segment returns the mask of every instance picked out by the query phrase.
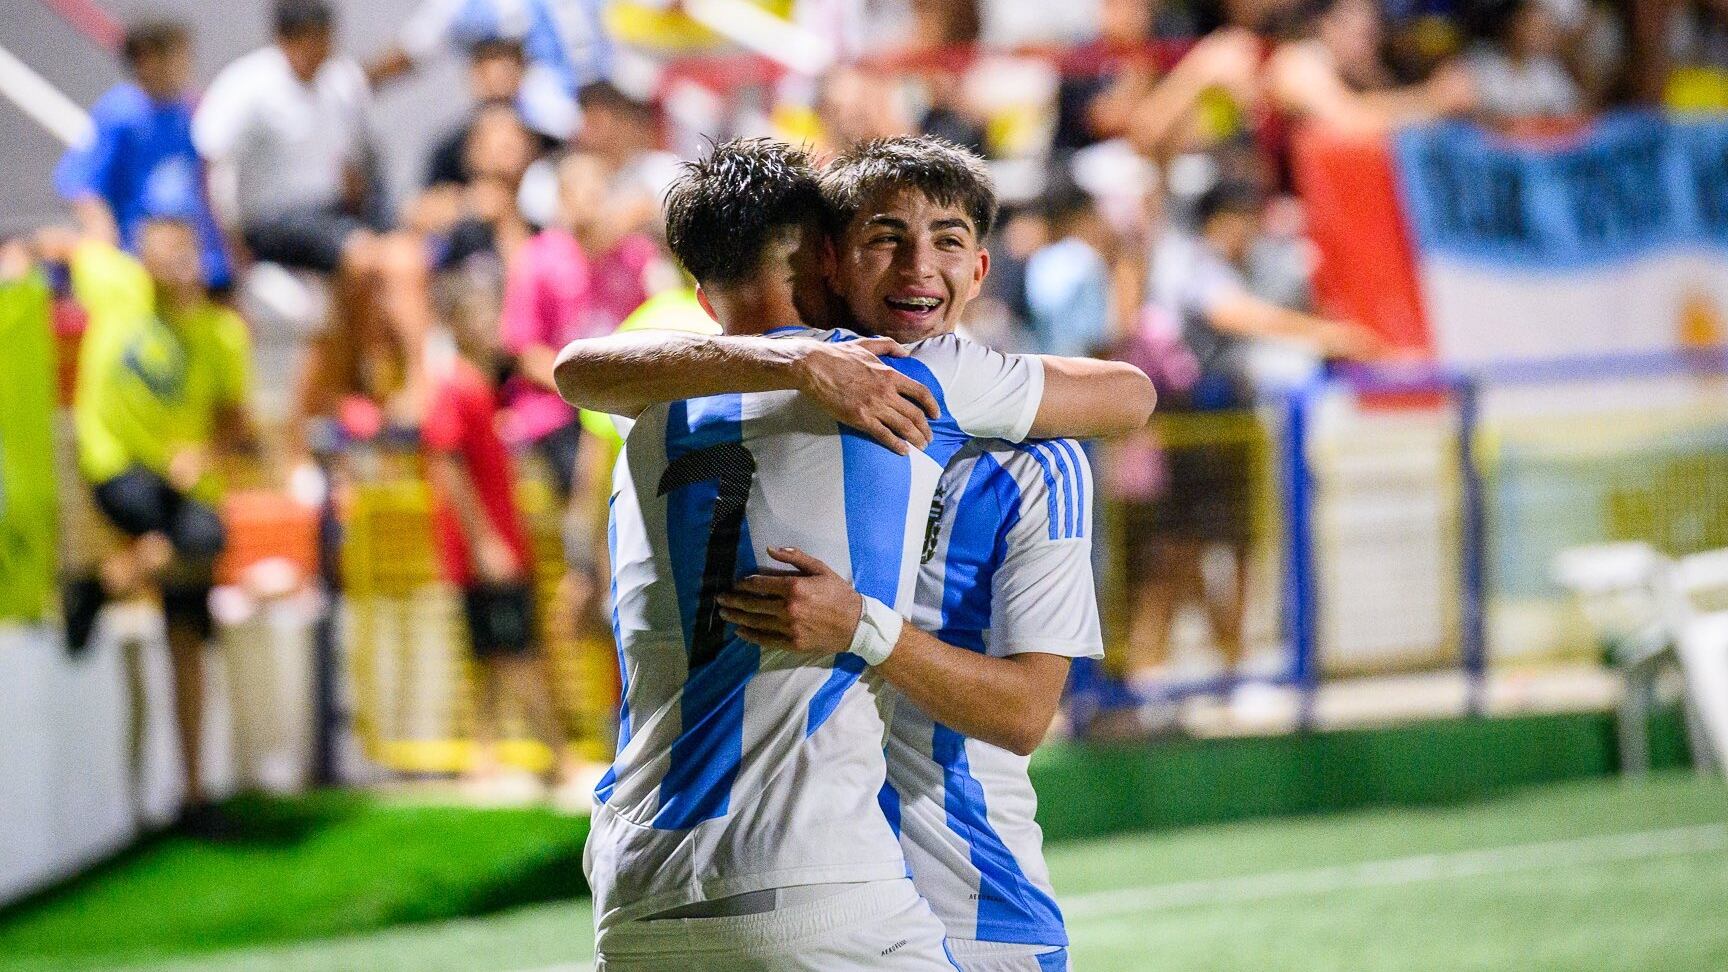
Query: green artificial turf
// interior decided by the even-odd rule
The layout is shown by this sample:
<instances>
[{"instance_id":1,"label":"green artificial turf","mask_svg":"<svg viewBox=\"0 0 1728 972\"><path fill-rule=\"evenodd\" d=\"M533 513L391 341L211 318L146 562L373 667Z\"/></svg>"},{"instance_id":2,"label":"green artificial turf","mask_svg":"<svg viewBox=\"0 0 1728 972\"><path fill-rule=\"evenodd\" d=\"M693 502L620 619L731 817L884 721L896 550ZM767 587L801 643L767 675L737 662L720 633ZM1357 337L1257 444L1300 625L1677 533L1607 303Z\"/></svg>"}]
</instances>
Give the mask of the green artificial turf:
<instances>
[{"instance_id":1,"label":"green artificial turf","mask_svg":"<svg viewBox=\"0 0 1728 972\"><path fill-rule=\"evenodd\" d=\"M331 792L292 801L245 796L224 807L241 828L231 838L216 843L167 834L148 839L93 872L0 913L0 956L104 957L109 961L335 936L475 914L586 893L579 861L589 821L540 809L490 810L395 804L359 794Z\"/></svg>"},{"instance_id":2,"label":"green artificial turf","mask_svg":"<svg viewBox=\"0 0 1728 972\"><path fill-rule=\"evenodd\" d=\"M1530 788L1478 803L1236 823L1055 845L1048 849L1052 874L1068 919L1076 972L1720 972L1728 967L1728 922L1721 918L1728 892L1728 786L1687 773L1664 773L1643 782L1600 780ZM479 918L429 923L311 943L251 948L179 960L0 959L7 972L583 972L593 953L586 900L530 905ZM1406 882L1395 879L1414 861L1513 863L1499 870L1442 872ZM1631 853L1601 859L1603 840L1630 842ZM1700 838L1668 846L1675 833Z\"/></svg>"}]
</instances>

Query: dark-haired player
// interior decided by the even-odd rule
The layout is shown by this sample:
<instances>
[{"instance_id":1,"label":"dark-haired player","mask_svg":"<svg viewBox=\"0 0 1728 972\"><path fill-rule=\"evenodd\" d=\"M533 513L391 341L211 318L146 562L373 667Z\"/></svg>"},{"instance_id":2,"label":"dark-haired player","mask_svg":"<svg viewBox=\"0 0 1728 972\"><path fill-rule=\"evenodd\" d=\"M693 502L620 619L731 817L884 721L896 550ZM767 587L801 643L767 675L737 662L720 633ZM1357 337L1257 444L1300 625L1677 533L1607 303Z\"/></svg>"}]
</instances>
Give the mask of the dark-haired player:
<instances>
[{"instance_id":1,"label":"dark-haired player","mask_svg":"<svg viewBox=\"0 0 1728 972\"><path fill-rule=\"evenodd\" d=\"M872 665L892 649L910 591L941 460L919 450L901 455L838 423L809 395L770 387L651 405L638 411L617 474L611 511L615 623L626 687L617 761L599 786L586 866L595 895L600 969L660 969L694 961L703 969L946 969L945 934L907 876L897 839L877 806L886 718ZM771 141L739 141L719 146L676 182L667 199L668 243L699 283L704 304L730 333L732 348L764 346L794 372L803 351L852 342L850 333L806 329L799 321L822 313L820 202L815 176L802 153ZM1008 357L951 338L887 360L858 349L856 364L921 414L931 452L953 451L975 434L1023 437L1038 409L1042 373L1035 359ZM719 616L718 595L788 548L806 549L845 569L880 607L859 624L852 653L818 659L745 641ZM581 375L581 356L567 352L558 372L562 385Z\"/></svg>"},{"instance_id":2,"label":"dark-haired player","mask_svg":"<svg viewBox=\"0 0 1728 972\"><path fill-rule=\"evenodd\" d=\"M955 960L967 969L1065 968L1066 935L1044 869L1024 757L1049 728L1071 656L1100 653L1090 554L1090 474L1076 444L1063 440L1017 445L995 439L931 453L947 464L924 534L916 598L892 652L871 672L915 703L895 710L889 779L880 807L899 832L918 888L945 922ZM995 216L995 193L977 158L935 139L892 139L865 144L839 159L823 179L832 243L824 242L826 275L844 302L840 311L872 330L910 341L952 330L989 266L980 241ZM720 599L724 616L752 643L820 658L847 651L869 594L805 551L775 556L800 568L806 577L751 577ZM1048 383L1038 422L1070 421L1076 431L1099 433L1143 423L1151 394L1143 376L1124 366L1051 358L1042 361ZM805 303L825 310L818 296Z\"/></svg>"},{"instance_id":3,"label":"dark-haired player","mask_svg":"<svg viewBox=\"0 0 1728 972\"><path fill-rule=\"evenodd\" d=\"M1018 438L1048 411L1032 387L1044 370L1036 358L1007 358L951 336L921 344L908 358L838 357L823 351L888 352L891 344L856 342L848 332L809 332L792 322L825 317L828 296L820 278L827 242L815 219L821 208L814 180L800 154L777 144L730 142L693 167L668 197L668 236L729 338L613 338L572 344L558 369L566 394L634 414L642 399L721 388L808 388L811 395L759 392L650 406L631 433L614 501L614 570L619 637L629 689L618 763L600 791L588 871L596 890L602 968L650 968L693 953L670 944L698 926L712 939L703 968L950 968L944 946L929 938L928 910L904 878L906 864L876 797L883 778L880 666L903 645L901 612L909 611L939 466L992 423ZM836 566L858 590L846 652L823 655L743 637L719 615L719 596L766 557L793 564L811 556ZM904 448L898 437L924 448L899 457L818 411L817 404L871 420L873 435ZM1145 422L1132 403L1098 402L1076 422ZM666 539L626 537L635 521L665 525ZM674 523L688 503L721 527ZM933 419L900 411L934 396ZM643 704L660 743L644 743ZM781 336L765 339L737 335L766 328ZM917 377L910 389L892 379Z\"/></svg>"}]
</instances>

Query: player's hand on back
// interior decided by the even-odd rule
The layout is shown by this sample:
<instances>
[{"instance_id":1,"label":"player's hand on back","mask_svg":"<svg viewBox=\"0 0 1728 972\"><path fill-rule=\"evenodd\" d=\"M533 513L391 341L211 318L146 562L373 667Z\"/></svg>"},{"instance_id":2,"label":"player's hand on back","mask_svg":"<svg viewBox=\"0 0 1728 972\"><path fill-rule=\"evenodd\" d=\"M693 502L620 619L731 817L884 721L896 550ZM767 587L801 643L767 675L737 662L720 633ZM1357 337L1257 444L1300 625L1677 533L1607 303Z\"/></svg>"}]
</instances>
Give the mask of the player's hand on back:
<instances>
[{"instance_id":1,"label":"player's hand on back","mask_svg":"<svg viewBox=\"0 0 1728 972\"><path fill-rule=\"evenodd\" d=\"M886 338L867 338L854 341L831 343L810 342L810 347L796 360L797 386L839 422L861 431L885 447L903 455L911 449L922 449L932 441L929 421L940 414L934 395L926 386L883 363L880 356L902 357L908 352L898 343Z\"/></svg>"},{"instance_id":2,"label":"player's hand on back","mask_svg":"<svg viewBox=\"0 0 1728 972\"><path fill-rule=\"evenodd\" d=\"M792 548L771 548L767 551L774 559L790 566L796 573L760 573L744 578L730 591L717 597L723 619L737 627L739 637L765 648L815 654L835 654L849 650L863 610L862 598L849 582L818 559Z\"/></svg>"}]
</instances>

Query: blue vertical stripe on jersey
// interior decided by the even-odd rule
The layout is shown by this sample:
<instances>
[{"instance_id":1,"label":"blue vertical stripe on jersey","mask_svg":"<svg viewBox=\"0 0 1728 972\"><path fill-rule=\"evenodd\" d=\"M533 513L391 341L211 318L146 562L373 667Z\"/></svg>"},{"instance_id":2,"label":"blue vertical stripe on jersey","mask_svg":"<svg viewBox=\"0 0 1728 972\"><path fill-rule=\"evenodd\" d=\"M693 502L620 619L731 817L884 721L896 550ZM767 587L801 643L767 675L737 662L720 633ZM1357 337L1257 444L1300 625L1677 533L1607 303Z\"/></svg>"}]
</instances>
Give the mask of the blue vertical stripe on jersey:
<instances>
[{"instance_id":1,"label":"blue vertical stripe on jersey","mask_svg":"<svg viewBox=\"0 0 1728 972\"><path fill-rule=\"evenodd\" d=\"M1063 947L1050 952L1042 953L1036 956L1039 972L1070 972L1069 955L1067 948Z\"/></svg>"},{"instance_id":2,"label":"blue vertical stripe on jersey","mask_svg":"<svg viewBox=\"0 0 1728 972\"><path fill-rule=\"evenodd\" d=\"M684 829L725 814L742 755L745 687L757 671L761 649L736 637L728 624L726 642L714 659L688 672L680 697L682 731L671 747L669 764L660 786L660 808L652 823L659 829ZM692 634L707 558L707 549L719 487L718 480L703 480L675 490L665 496L670 560L687 652L691 649ZM741 442L741 396L733 394L674 403L668 410L665 438L668 464L694 451L725 443ZM747 522L739 537L734 573L738 578L757 570Z\"/></svg>"},{"instance_id":3,"label":"blue vertical stripe on jersey","mask_svg":"<svg viewBox=\"0 0 1728 972\"><path fill-rule=\"evenodd\" d=\"M616 574L611 579L611 620L620 681L620 699L617 738L615 753L620 752L628 745L631 735L631 719L629 707L629 682L628 671L622 647L619 613L617 606L617 589ZM604 803L610 798L616 784L616 769L614 763L596 784L595 795L597 801ZM608 544L610 563L617 564L617 539L614 495L608 502Z\"/></svg>"},{"instance_id":4,"label":"blue vertical stripe on jersey","mask_svg":"<svg viewBox=\"0 0 1728 972\"><path fill-rule=\"evenodd\" d=\"M911 489L911 459L893 452L850 427L841 426L844 515L853 586L860 593L894 607L898 593ZM835 657L830 677L812 698L807 711L806 736L815 733L830 717L846 691L856 682L866 666L861 656L843 652Z\"/></svg>"},{"instance_id":5,"label":"blue vertical stripe on jersey","mask_svg":"<svg viewBox=\"0 0 1728 972\"><path fill-rule=\"evenodd\" d=\"M1058 539L1060 518L1058 510L1058 500L1059 492L1056 482L1056 477L1049 458L1037 448L1036 442L1015 445L1016 450L1034 459L1041 468L1046 488L1046 500L1048 524L1048 539Z\"/></svg>"},{"instance_id":6,"label":"blue vertical stripe on jersey","mask_svg":"<svg viewBox=\"0 0 1728 972\"><path fill-rule=\"evenodd\" d=\"M845 508L849 555L855 589L893 606L897 595L910 493L911 459L897 455L850 427L841 426ZM968 439L948 412L941 384L927 366L912 358L882 358L883 362L926 386L938 402L939 418L930 422L934 440L925 452L944 466ZM806 723L806 737L819 729L832 714L847 690L855 683L865 667L862 657L844 652L836 657L831 675L810 701Z\"/></svg>"},{"instance_id":7,"label":"blue vertical stripe on jersey","mask_svg":"<svg viewBox=\"0 0 1728 972\"><path fill-rule=\"evenodd\" d=\"M899 358L889 357L880 359L882 363L923 384L930 390L937 403L939 415L936 419L929 422L932 434L932 442L923 451L944 467L971 437L961 429L949 410L941 384L927 365L915 358L909 357Z\"/></svg>"},{"instance_id":8,"label":"blue vertical stripe on jersey","mask_svg":"<svg viewBox=\"0 0 1728 972\"><path fill-rule=\"evenodd\" d=\"M972 863L979 871L978 909L975 934L979 940L1023 944L1067 945L1067 937L1061 913L1055 901L1026 876L1016 859L990 823L982 785L971 775L963 735L943 725L935 724L931 754L944 771L944 802L949 828L967 842Z\"/></svg>"},{"instance_id":9,"label":"blue vertical stripe on jersey","mask_svg":"<svg viewBox=\"0 0 1728 972\"><path fill-rule=\"evenodd\" d=\"M1068 457L1075 475L1075 504L1074 517L1075 529L1070 537L1079 538L1087 536L1091 510L1087 499L1089 495L1088 483L1090 479L1090 469L1087 458L1076 446L1073 440L1067 439L1052 440Z\"/></svg>"},{"instance_id":10,"label":"blue vertical stripe on jersey","mask_svg":"<svg viewBox=\"0 0 1728 972\"><path fill-rule=\"evenodd\" d=\"M982 785L970 774L963 735L938 722L933 727L931 755L944 772L944 803L949 829L967 843L971 859L980 874L976 935L982 940L1035 944L1066 944L1066 935L1057 904L1032 883L990 823ZM983 653L983 632L989 629L994 576L1007 557L1007 536L1020 519L1022 494L1018 482L988 453L980 456L957 500L946 553L940 638L945 642Z\"/></svg>"},{"instance_id":11,"label":"blue vertical stripe on jersey","mask_svg":"<svg viewBox=\"0 0 1728 972\"><path fill-rule=\"evenodd\" d=\"M1065 540L1077 536L1078 527L1076 509L1078 501L1076 479L1079 472L1056 440L1042 442L1042 447L1050 454L1058 471L1063 495L1063 525L1061 535Z\"/></svg>"},{"instance_id":12,"label":"blue vertical stripe on jersey","mask_svg":"<svg viewBox=\"0 0 1728 972\"><path fill-rule=\"evenodd\" d=\"M885 779L878 795L878 802L883 814L896 838L901 834L901 800L899 794L890 781Z\"/></svg>"},{"instance_id":13,"label":"blue vertical stripe on jersey","mask_svg":"<svg viewBox=\"0 0 1728 972\"><path fill-rule=\"evenodd\" d=\"M1020 519L1020 490L1017 483L991 454L980 454L958 496L952 500L954 512L946 549L939 639L978 652L984 651L983 632L988 629L994 574L1006 555L1006 540L1009 529Z\"/></svg>"}]
</instances>

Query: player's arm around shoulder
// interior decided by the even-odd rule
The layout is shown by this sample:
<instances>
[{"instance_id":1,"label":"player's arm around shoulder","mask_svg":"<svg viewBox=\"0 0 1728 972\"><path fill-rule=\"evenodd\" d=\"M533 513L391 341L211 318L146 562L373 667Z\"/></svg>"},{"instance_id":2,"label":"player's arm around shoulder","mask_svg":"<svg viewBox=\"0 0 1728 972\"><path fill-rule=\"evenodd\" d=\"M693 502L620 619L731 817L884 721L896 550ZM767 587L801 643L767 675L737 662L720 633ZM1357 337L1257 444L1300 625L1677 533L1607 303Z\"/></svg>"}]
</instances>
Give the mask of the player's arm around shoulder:
<instances>
[{"instance_id":1,"label":"player's arm around shoulder","mask_svg":"<svg viewBox=\"0 0 1728 972\"><path fill-rule=\"evenodd\" d=\"M904 349L888 339L862 339L834 342L791 336L698 335L685 332L643 330L573 341L560 352L552 372L561 397L574 406L633 418L653 404L721 394L794 390L808 395L836 420L860 430L896 453L924 447L930 440L929 420L939 414L935 399L923 384L884 363L882 357L904 356Z\"/></svg>"},{"instance_id":2,"label":"player's arm around shoulder","mask_svg":"<svg viewBox=\"0 0 1728 972\"><path fill-rule=\"evenodd\" d=\"M1045 652L1026 652L1007 657L990 657L946 642L904 620L885 604L862 594L820 560L794 549L770 548L769 556L798 571L797 575L759 574L743 579L732 591L718 597L723 619L736 626L739 636L764 648L819 656L850 652L858 655L927 714L955 730L1020 755L1029 755L1043 740L1059 703L1070 658Z\"/></svg>"},{"instance_id":3,"label":"player's arm around shoulder","mask_svg":"<svg viewBox=\"0 0 1728 972\"><path fill-rule=\"evenodd\" d=\"M1018 442L1030 437L1074 436L1084 438L1122 434L1143 428L1150 418L1157 397L1149 377L1131 364L1103 360L1003 353L956 334L945 334L910 345L914 358L929 367L945 392L945 404L962 431L973 436Z\"/></svg>"},{"instance_id":4,"label":"player's arm around shoulder","mask_svg":"<svg viewBox=\"0 0 1728 972\"><path fill-rule=\"evenodd\" d=\"M1100 359L1041 356L1045 378L1044 393L1030 431L1033 437L1067 437L1087 438L1125 434L1143 429L1150 420L1158 397L1150 378L1133 364Z\"/></svg>"}]
</instances>

